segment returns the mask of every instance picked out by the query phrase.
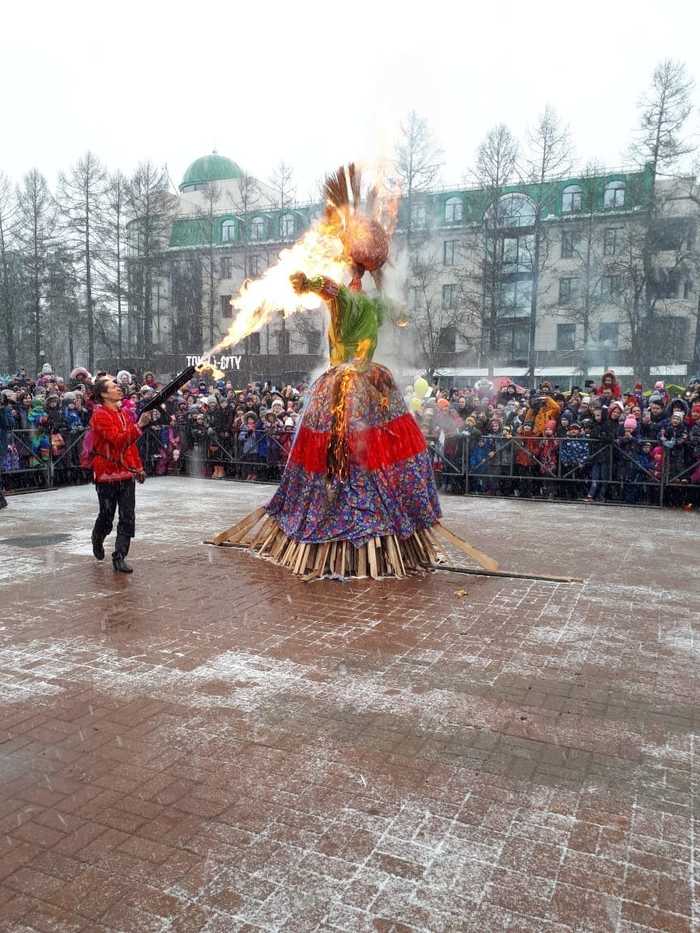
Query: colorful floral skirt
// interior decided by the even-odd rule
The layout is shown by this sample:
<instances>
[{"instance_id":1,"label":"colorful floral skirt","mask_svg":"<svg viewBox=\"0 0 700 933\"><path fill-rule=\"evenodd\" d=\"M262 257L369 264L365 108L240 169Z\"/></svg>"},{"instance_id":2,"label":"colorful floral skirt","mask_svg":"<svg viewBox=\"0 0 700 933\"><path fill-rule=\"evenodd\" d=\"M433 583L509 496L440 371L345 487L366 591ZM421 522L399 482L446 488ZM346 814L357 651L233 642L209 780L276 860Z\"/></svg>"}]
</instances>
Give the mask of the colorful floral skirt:
<instances>
[{"instance_id":1,"label":"colorful floral skirt","mask_svg":"<svg viewBox=\"0 0 700 933\"><path fill-rule=\"evenodd\" d=\"M441 514L431 461L424 438L413 416L409 413L389 369L372 363L363 365L343 364L328 369L312 386L280 486L265 510L289 539L308 544L336 541L350 542L357 548L374 538L388 536L404 539L439 522Z\"/></svg>"}]
</instances>

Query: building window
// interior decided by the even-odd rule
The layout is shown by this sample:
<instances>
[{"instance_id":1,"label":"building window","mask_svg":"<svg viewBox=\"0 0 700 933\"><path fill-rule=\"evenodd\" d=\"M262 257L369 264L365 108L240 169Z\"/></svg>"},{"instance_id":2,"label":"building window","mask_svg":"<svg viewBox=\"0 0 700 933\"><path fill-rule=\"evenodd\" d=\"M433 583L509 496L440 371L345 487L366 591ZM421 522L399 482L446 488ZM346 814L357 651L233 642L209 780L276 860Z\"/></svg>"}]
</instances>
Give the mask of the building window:
<instances>
[{"instance_id":1,"label":"building window","mask_svg":"<svg viewBox=\"0 0 700 933\"><path fill-rule=\"evenodd\" d=\"M531 272L531 268L533 241L533 237L529 235L517 237L503 237L503 245L502 260L504 273Z\"/></svg>"},{"instance_id":2,"label":"building window","mask_svg":"<svg viewBox=\"0 0 700 933\"><path fill-rule=\"evenodd\" d=\"M693 290L692 282L686 278L683 285L683 298L686 299L690 298Z\"/></svg>"},{"instance_id":3,"label":"building window","mask_svg":"<svg viewBox=\"0 0 700 933\"><path fill-rule=\"evenodd\" d=\"M283 239L289 239L294 237L296 230L296 217L292 214L287 214L282 216L280 223L280 234Z\"/></svg>"},{"instance_id":4,"label":"building window","mask_svg":"<svg viewBox=\"0 0 700 933\"><path fill-rule=\"evenodd\" d=\"M463 200L459 197L449 197L445 203L445 223L460 223L463 219Z\"/></svg>"},{"instance_id":5,"label":"building window","mask_svg":"<svg viewBox=\"0 0 700 933\"><path fill-rule=\"evenodd\" d=\"M411 227L422 228L426 227L427 217L426 208L424 204L414 204L411 209Z\"/></svg>"},{"instance_id":6,"label":"building window","mask_svg":"<svg viewBox=\"0 0 700 933\"><path fill-rule=\"evenodd\" d=\"M442 285L442 305L443 309L456 309L458 302L458 285L453 284Z\"/></svg>"},{"instance_id":7,"label":"building window","mask_svg":"<svg viewBox=\"0 0 700 933\"><path fill-rule=\"evenodd\" d=\"M256 277L260 276L266 267L264 256L258 255L252 255L248 257L248 273L249 277Z\"/></svg>"},{"instance_id":8,"label":"building window","mask_svg":"<svg viewBox=\"0 0 700 933\"><path fill-rule=\"evenodd\" d=\"M277 336L278 353L281 355L288 355L290 352L290 332L286 329L278 331Z\"/></svg>"},{"instance_id":9,"label":"building window","mask_svg":"<svg viewBox=\"0 0 700 933\"><path fill-rule=\"evenodd\" d=\"M619 340L619 322L602 322L599 327L599 343L609 349L617 349Z\"/></svg>"},{"instance_id":10,"label":"building window","mask_svg":"<svg viewBox=\"0 0 700 933\"><path fill-rule=\"evenodd\" d=\"M613 298L619 295L622 290L622 278L620 274L613 274L611 275L604 275L601 280L601 290L603 297L608 297Z\"/></svg>"},{"instance_id":11,"label":"building window","mask_svg":"<svg viewBox=\"0 0 700 933\"><path fill-rule=\"evenodd\" d=\"M582 188L577 185L570 185L564 188L562 195L562 213L570 213L580 211L582 207Z\"/></svg>"},{"instance_id":12,"label":"building window","mask_svg":"<svg viewBox=\"0 0 700 933\"><path fill-rule=\"evenodd\" d=\"M529 315L531 310L532 290L532 282L527 280L516 280L503 283L501 290L501 303L500 316L505 317L524 317Z\"/></svg>"},{"instance_id":13,"label":"building window","mask_svg":"<svg viewBox=\"0 0 700 933\"><path fill-rule=\"evenodd\" d=\"M249 335L244 341L246 353L248 354L257 355L261 353L261 340L260 333L256 332Z\"/></svg>"},{"instance_id":14,"label":"building window","mask_svg":"<svg viewBox=\"0 0 700 933\"><path fill-rule=\"evenodd\" d=\"M621 208L624 206L625 194L625 183L622 181L612 181L605 186L604 193L604 208Z\"/></svg>"},{"instance_id":15,"label":"building window","mask_svg":"<svg viewBox=\"0 0 700 933\"><path fill-rule=\"evenodd\" d=\"M577 295L578 285L578 278L574 277L564 277L559 279L559 305L570 305Z\"/></svg>"},{"instance_id":16,"label":"building window","mask_svg":"<svg viewBox=\"0 0 700 933\"><path fill-rule=\"evenodd\" d=\"M320 352L321 340L321 335L320 331L313 330L306 333L307 348L308 355L315 355Z\"/></svg>"},{"instance_id":17,"label":"building window","mask_svg":"<svg viewBox=\"0 0 700 933\"><path fill-rule=\"evenodd\" d=\"M674 362L687 358L690 321L687 317L658 315L649 322L650 326L649 342L655 349L656 362Z\"/></svg>"},{"instance_id":18,"label":"building window","mask_svg":"<svg viewBox=\"0 0 700 933\"><path fill-rule=\"evenodd\" d=\"M456 263L456 252L459 240L450 240L448 241L444 241L443 246L443 265L448 266L454 266Z\"/></svg>"},{"instance_id":19,"label":"building window","mask_svg":"<svg viewBox=\"0 0 700 933\"><path fill-rule=\"evenodd\" d=\"M496 207L496 222L498 226L511 228L516 227L527 227L535 224L536 207L533 201L527 196L523 194L514 193L503 195L498 201ZM493 218L493 208L487 212L487 220Z\"/></svg>"},{"instance_id":20,"label":"building window","mask_svg":"<svg viewBox=\"0 0 700 933\"><path fill-rule=\"evenodd\" d=\"M614 256L618 254L619 248L619 238L622 231L620 228L606 228L604 232L604 242L603 247L604 256Z\"/></svg>"},{"instance_id":21,"label":"building window","mask_svg":"<svg viewBox=\"0 0 700 933\"><path fill-rule=\"evenodd\" d=\"M232 295L220 295L220 301L221 317L224 318L229 318L229 319L233 317L233 308L231 304Z\"/></svg>"},{"instance_id":22,"label":"building window","mask_svg":"<svg viewBox=\"0 0 700 933\"><path fill-rule=\"evenodd\" d=\"M232 257L221 257L220 262L220 279L232 279Z\"/></svg>"},{"instance_id":23,"label":"building window","mask_svg":"<svg viewBox=\"0 0 700 933\"><path fill-rule=\"evenodd\" d=\"M512 327L498 328L496 335L497 350L502 353L508 354L512 359L522 359L527 357L529 350L529 327L521 325L517 325Z\"/></svg>"},{"instance_id":24,"label":"building window","mask_svg":"<svg viewBox=\"0 0 700 933\"><path fill-rule=\"evenodd\" d=\"M225 220L222 224L222 242L233 242L235 239L236 225L234 220Z\"/></svg>"},{"instance_id":25,"label":"building window","mask_svg":"<svg viewBox=\"0 0 700 933\"><path fill-rule=\"evenodd\" d=\"M575 238L574 231L562 231L561 238L561 258L573 258L574 254Z\"/></svg>"},{"instance_id":26,"label":"building window","mask_svg":"<svg viewBox=\"0 0 700 933\"><path fill-rule=\"evenodd\" d=\"M265 239L266 235L266 220L262 217L255 217L251 223L251 240L258 241Z\"/></svg>"},{"instance_id":27,"label":"building window","mask_svg":"<svg viewBox=\"0 0 700 933\"><path fill-rule=\"evenodd\" d=\"M452 353L456 352L456 328L453 326L441 328L438 339L438 351L443 352L448 352Z\"/></svg>"},{"instance_id":28,"label":"building window","mask_svg":"<svg viewBox=\"0 0 700 933\"><path fill-rule=\"evenodd\" d=\"M660 274L656 289L658 297L667 299L678 298L681 288L682 276L677 270L662 270Z\"/></svg>"},{"instance_id":29,"label":"building window","mask_svg":"<svg viewBox=\"0 0 700 933\"><path fill-rule=\"evenodd\" d=\"M565 323L567 324L557 324L557 350L566 351L570 351L575 349L576 337L576 324Z\"/></svg>"}]
</instances>

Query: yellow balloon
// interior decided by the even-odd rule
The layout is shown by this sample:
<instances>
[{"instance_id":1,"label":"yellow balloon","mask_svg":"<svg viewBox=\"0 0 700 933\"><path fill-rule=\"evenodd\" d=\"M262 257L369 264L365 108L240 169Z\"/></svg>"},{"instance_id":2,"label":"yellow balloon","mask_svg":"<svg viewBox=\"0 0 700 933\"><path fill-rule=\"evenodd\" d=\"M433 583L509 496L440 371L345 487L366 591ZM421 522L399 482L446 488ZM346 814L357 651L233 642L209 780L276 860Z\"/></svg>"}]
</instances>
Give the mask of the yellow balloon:
<instances>
[{"instance_id":1,"label":"yellow balloon","mask_svg":"<svg viewBox=\"0 0 700 933\"><path fill-rule=\"evenodd\" d=\"M424 398L427 393L429 389L429 384L425 378L419 376L414 383L414 389L415 397L419 399Z\"/></svg>"},{"instance_id":2,"label":"yellow balloon","mask_svg":"<svg viewBox=\"0 0 700 933\"><path fill-rule=\"evenodd\" d=\"M421 398L415 396L410 399L409 406L412 412L419 412L422 408L423 403Z\"/></svg>"}]
</instances>

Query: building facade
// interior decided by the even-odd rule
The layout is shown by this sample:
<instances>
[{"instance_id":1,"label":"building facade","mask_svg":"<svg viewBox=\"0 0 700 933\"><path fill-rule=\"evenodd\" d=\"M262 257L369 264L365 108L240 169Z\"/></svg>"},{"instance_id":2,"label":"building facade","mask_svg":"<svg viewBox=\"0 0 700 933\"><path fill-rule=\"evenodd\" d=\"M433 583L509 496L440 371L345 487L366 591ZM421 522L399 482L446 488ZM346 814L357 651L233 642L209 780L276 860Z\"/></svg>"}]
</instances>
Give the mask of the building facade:
<instances>
[{"instance_id":1,"label":"building facade","mask_svg":"<svg viewBox=\"0 0 700 933\"><path fill-rule=\"evenodd\" d=\"M401 275L410 325L389 338L392 364L409 373L426 369L463 384L484 376L507 375L519 380L549 377L565 385L612 366L624 380L644 366L651 375L681 380L698 364L700 301L698 289L697 203L688 197L692 179L658 182L649 169L631 172L592 172L583 176L498 189L455 188L416 192L401 201L393 246L395 275ZM250 176L229 159L215 153L196 160L186 172L172 203L154 280L154 361L144 361L163 371L174 371L221 339L232 320L231 300L246 279L257 277L322 214L322 203L285 203L284 194ZM324 363L324 316L319 312L279 319L226 352L226 364L237 383L263 378L295 382ZM130 251L130 262L139 262L138 243ZM650 276L654 279L653 302L648 301Z\"/></svg>"}]
</instances>

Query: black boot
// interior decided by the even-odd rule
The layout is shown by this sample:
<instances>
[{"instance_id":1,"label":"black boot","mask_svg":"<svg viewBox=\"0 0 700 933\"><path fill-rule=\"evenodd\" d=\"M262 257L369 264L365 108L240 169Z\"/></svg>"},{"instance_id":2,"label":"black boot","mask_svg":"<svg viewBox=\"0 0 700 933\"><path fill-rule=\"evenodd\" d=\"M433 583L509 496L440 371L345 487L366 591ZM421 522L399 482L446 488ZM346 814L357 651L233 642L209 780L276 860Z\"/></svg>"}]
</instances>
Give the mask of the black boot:
<instances>
[{"instance_id":1,"label":"black boot","mask_svg":"<svg viewBox=\"0 0 700 933\"><path fill-rule=\"evenodd\" d=\"M113 556L113 567L116 572L119 572L129 574L133 573L133 568L129 565L127 563L124 557L120 556Z\"/></svg>"},{"instance_id":2,"label":"black boot","mask_svg":"<svg viewBox=\"0 0 700 933\"><path fill-rule=\"evenodd\" d=\"M103 561L105 556L105 550L104 552L103 542L93 529L92 536L92 549L94 557L99 561Z\"/></svg>"},{"instance_id":3,"label":"black boot","mask_svg":"<svg viewBox=\"0 0 700 933\"><path fill-rule=\"evenodd\" d=\"M6 499L2 492L0 492L0 509L2 509L8 506L8 504Z\"/></svg>"}]
</instances>

